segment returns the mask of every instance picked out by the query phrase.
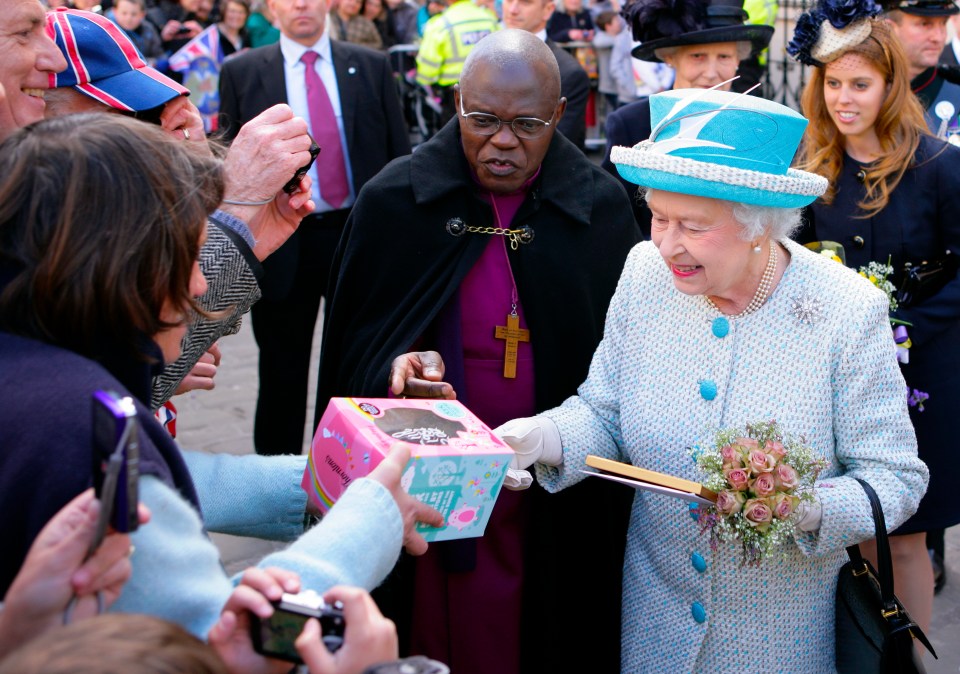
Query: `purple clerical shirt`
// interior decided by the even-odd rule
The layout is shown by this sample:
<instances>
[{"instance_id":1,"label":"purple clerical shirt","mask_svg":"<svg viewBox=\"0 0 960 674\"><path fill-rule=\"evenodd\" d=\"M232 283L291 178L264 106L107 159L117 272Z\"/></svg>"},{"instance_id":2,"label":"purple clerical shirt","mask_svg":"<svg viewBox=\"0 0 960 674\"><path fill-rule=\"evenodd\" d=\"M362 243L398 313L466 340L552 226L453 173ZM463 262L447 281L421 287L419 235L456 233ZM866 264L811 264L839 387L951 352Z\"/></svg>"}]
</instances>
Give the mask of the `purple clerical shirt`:
<instances>
[{"instance_id":1,"label":"purple clerical shirt","mask_svg":"<svg viewBox=\"0 0 960 674\"><path fill-rule=\"evenodd\" d=\"M523 605L524 533L529 521L529 504L524 493L502 490L482 538L432 544L429 552L416 560L411 653L423 653L447 663L453 673L494 672L501 674L520 674L520 619ZM459 337L462 345L464 398L472 412L493 428L513 418L531 416L536 412L533 350L530 342L519 343L516 378L504 378L505 340L495 338L495 327L504 325L515 301L521 328L526 328L523 309L516 293L504 236L491 235L484 252L462 281L458 294L451 302L452 311L443 311L438 318L440 334L457 333L454 326L441 324L459 315ZM509 228L535 176L514 194L480 193L492 205L499 227Z\"/></svg>"},{"instance_id":2,"label":"purple clerical shirt","mask_svg":"<svg viewBox=\"0 0 960 674\"><path fill-rule=\"evenodd\" d=\"M495 327L505 325L515 299L521 328L526 329L524 314L516 289L507 254L508 241L502 236L491 236L483 253L459 287L460 316L466 391L466 398L472 411L491 427L496 427L513 418L533 415L535 411L535 398L533 352L530 342L519 342L516 378L506 378L504 374L505 340L495 338ZM499 217L499 227L508 228L525 197L526 190L507 195L484 194Z\"/></svg>"}]
</instances>

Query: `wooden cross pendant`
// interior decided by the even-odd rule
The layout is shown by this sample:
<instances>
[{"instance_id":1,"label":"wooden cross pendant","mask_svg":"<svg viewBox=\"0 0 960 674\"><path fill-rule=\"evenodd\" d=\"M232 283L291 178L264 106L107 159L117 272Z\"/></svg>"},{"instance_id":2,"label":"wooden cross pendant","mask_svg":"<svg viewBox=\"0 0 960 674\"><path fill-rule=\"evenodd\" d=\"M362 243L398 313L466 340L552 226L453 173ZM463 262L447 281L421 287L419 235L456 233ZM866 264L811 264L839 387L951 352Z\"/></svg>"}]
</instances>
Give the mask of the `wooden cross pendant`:
<instances>
[{"instance_id":1,"label":"wooden cross pendant","mask_svg":"<svg viewBox=\"0 0 960 674\"><path fill-rule=\"evenodd\" d=\"M495 326L495 338L505 340L504 373L504 378L516 378L519 342L530 342L530 330L519 328L519 316L514 312L507 315L507 326Z\"/></svg>"}]
</instances>

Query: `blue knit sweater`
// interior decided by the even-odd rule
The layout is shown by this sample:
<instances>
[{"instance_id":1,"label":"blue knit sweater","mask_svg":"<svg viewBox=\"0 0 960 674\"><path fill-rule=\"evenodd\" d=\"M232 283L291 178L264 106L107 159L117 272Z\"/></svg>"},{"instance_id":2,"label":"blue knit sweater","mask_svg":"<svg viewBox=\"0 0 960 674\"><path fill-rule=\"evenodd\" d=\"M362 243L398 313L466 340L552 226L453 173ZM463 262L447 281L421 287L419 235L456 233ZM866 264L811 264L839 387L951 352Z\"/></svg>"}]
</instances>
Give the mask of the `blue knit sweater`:
<instances>
[{"instance_id":1,"label":"blue knit sweater","mask_svg":"<svg viewBox=\"0 0 960 674\"><path fill-rule=\"evenodd\" d=\"M133 574L112 611L148 613L177 622L203 638L218 616L235 582L226 576L216 548L205 532L210 531L296 541L286 549L267 556L259 565L281 567L300 573L303 586L322 592L337 583L372 588L386 576L398 558L403 536L402 518L392 496L379 482L356 480L320 525L303 534L302 525L306 496L299 486L307 457L222 456L180 451L142 403L149 394L149 370L145 367L110 368L121 375L123 383L95 361L44 343L0 332L0 483L0 538L4 543L0 566L0 597L5 592L36 533L53 514L91 483L91 393L99 388L127 395L135 388L141 432L142 472L139 497L151 510L153 519L134 534Z\"/></svg>"}]
</instances>

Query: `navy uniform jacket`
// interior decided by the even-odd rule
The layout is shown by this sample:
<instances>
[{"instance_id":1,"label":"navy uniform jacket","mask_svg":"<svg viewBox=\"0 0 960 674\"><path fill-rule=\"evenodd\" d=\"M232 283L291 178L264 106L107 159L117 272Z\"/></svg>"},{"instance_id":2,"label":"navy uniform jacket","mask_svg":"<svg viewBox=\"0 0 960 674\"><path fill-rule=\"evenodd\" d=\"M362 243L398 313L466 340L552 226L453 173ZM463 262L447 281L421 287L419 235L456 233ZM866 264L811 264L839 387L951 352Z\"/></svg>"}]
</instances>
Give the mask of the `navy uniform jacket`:
<instances>
[{"instance_id":1,"label":"navy uniform jacket","mask_svg":"<svg viewBox=\"0 0 960 674\"><path fill-rule=\"evenodd\" d=\"M942 65L927 69L911 81L911 88L918 97L925 110L925 117L931 133L938 134L942 121L935 113L936 105L942 101L946 101L952 104L954 111L948 120L946 131L949 136L960 132L960 78L960 68Z\"/></svg>"}]
</instances>

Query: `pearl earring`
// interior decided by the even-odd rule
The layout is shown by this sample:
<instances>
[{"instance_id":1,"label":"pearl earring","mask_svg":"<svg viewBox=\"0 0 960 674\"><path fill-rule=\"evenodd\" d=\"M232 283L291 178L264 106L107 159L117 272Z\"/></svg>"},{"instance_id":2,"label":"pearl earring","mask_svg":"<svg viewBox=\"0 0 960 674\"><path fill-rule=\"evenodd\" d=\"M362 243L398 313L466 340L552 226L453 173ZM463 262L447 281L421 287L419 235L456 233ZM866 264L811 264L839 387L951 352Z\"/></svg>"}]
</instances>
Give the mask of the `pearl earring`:
<instances>
[{"instance_id":1,"label":"pearl earring","mask_svg":"<svg viewBox=\"0 0 960 674\"><path fill-rule=\"evenodd\" d=\"M756 254L762 253L762 249L759 243L758 243L754 245L752 251Z\"/></svg>"}]
</instances>

